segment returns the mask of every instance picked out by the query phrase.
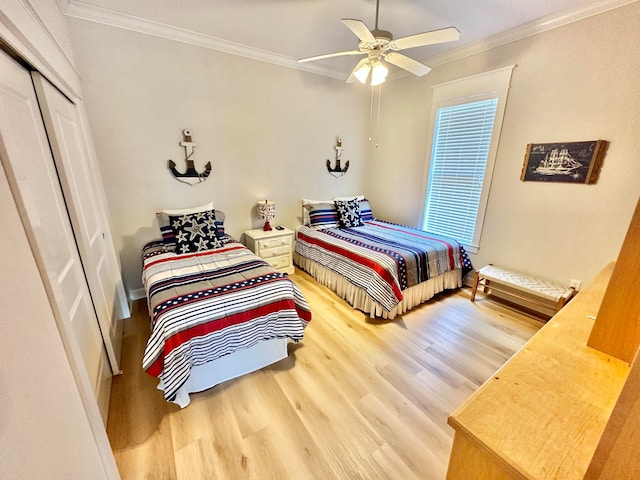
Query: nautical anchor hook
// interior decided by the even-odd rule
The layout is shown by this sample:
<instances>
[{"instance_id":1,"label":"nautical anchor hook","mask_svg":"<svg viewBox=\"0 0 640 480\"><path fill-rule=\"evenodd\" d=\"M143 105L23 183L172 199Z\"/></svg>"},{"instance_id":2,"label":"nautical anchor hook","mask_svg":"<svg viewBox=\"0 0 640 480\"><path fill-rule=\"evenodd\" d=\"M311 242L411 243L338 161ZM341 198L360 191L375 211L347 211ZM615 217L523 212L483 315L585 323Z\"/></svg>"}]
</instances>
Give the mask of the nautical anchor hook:
<instances>
[{"instance_id":1,"label":"nautical anchor hook","mask_svg":"<svg viewBox=\"0 0 640 480\"><path fill-rule=\"evenodd\" d=\"M208 162L205 166L205 170L201 173L196 170L193 157L194 155L194 150L198 144L192 142L191 130L185 128L182 133L183 133L184 140L179 143L185 148L185 160L187 164L187 169L183 174L176 170L176 163L172 160L168 160L168 167L177 180L192 186L197 183L203 182L209 175L211 171L211 162Z\"/></svg>"},{"instance_id":2,"label":"nautical anchor hook","mask_svg":"<svg viewBox=\"0 0 640 480\"><path fill-rule=\"evenodd\" d=\"M343 149L341 143L341 138L337 138L337 144L334 148L336 151L336 155L335 166L333 169L331 166L331 162L328 158L326 162L327 169L330 174L336 178L345 174L349 167L349 160L347 160L344 167L341 167L341 158ZM339 173L339 175L334 175L334 173Z\"/></svg>"}]
</instances>

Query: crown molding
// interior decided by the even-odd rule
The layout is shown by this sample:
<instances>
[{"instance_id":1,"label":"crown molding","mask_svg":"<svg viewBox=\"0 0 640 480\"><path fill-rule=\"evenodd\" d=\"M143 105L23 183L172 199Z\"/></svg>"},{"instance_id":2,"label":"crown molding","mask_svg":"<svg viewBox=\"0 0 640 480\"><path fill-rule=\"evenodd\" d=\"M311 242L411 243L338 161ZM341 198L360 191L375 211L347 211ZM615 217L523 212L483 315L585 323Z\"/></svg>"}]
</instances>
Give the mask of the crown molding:
<instances>
[{"instance_id":1,"label":"crown molding","mask_svg":"<svg viewBox=\"0 0 640 480\"><path fill-rule=\"evenodd\" d=\"M429 58L427 62L432 68L448 63L526 38L576 22L638 1L639 0L601 0L590 5L552 15L546 16L493 35Z\"/></svg>"},{"instance_id":2,"label":"crown molding","mask_svg":"<svg viewBox=\"0 0 640 480\"><path fill-rule=\"evenodd\" d=\"M158 22L100 7L93 6L78 0L67 0L68 4L64 12L68 16L158 37L191 45L249 58L255 60L338 79L344 80L346 73L323 65L311 63L300 63L293 58L174 26ZM639 1L640 0L601 0L583 7L540 18L438 55L427 58L423 61L433 68L535 35ZM410 73L400 72L392 77L393 79L405 77Z\"/></svg>"},{"instance_id":3,"label":"crown molding","mask_svg":"<svg viewBox=\"0 0 640 480\"><path fill-rule=\"evenodd\" d=\"M80 1L70 0L65 12L67 16L111 26L191 45L201 47L285 67L309 72L334 78L344 80L344 72L317 64L300 64L293 58L204 34L162 23L100 7L93 6Z\"/></svg>"}]
</instances>

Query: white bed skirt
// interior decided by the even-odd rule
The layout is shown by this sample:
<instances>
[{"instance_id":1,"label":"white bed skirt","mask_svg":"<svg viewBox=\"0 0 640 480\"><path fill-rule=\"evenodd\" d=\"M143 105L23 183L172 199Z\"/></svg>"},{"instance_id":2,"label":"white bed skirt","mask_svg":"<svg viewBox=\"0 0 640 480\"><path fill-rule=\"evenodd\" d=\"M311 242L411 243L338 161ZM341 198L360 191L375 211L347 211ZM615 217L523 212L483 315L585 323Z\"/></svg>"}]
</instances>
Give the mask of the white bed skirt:
<instances>
[{"instance_id":1,"label":"white bed skirt","mask_svg":"<svg viewBox=\"0 0 640 480\"><path fill-rule=\"evenodd\" d=\"M294 251L294 263L307 272L319 282L329 288L355 308L368 314L372 318L380 317L386 319L393 319L436 295L446 289L458 288L462 286L462 273L460 269L444 273L403 291L403 299L392 311L387 311L378 303L372 300L364 289L356 286L340 275L314 261L300 255Z\"/></svg>"},{"instance_id":2,"label":"white bed skirt","mask_svg":"<svg viewBox=\"0 0 640 480\"><path fill-rule=\"evenodd\" d=\"M178 404L182 409L190 403L190 394L206 390L223 382L258 370L287 357L287 345L289 341L287 338L264 340L252 347L234 352L200 366L191 368L190 376L186 383L177 391L176 397L172 402ZM157 388L164 391L162 379Z\"/></svg>"}]
</instances>

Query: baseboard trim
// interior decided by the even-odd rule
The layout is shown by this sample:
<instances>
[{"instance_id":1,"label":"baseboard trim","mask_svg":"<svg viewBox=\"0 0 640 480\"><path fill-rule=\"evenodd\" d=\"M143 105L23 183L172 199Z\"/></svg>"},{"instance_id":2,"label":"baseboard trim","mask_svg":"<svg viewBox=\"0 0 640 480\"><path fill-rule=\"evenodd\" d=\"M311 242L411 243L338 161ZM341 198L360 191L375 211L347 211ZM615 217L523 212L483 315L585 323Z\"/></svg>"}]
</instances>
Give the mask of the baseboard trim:
<instances>
[{"instance_id":1,"label":"baseboard trim","mask_svg":"<svg viewBox=\"0 0 640 480\"><path fill-rule=\"evenodd\" d=\"M146 293L144 289L145 288L140 288L133 290L129 291L129 298L130 302L132 302L136 300L142 299L146 297Z\"/></svg>"}]
</instances>

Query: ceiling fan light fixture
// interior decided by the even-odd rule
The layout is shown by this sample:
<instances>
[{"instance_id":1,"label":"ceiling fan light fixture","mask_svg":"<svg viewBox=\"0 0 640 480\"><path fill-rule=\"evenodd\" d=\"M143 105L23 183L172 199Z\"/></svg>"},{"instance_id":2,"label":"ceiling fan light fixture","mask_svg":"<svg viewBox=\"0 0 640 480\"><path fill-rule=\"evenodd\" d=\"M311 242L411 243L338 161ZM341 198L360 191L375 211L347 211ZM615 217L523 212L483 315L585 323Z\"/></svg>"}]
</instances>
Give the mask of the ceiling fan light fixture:
<instances>
[{"instance_id":1,"label":"ceiling fan light fixture","mask_svg":"<svg viewBox=\"0 0 640 480\"><path fill-rule=\"evenodd\" d=\"M371 79L370 86L376 86L384 83L388 74L388 68L381 63L383 62L377 61L372 68L371 75Z\"/></svg>"},{"instance_id":2,"label":"ceiling fan light fixture","mask_svg":"<svg viewBox=\"0 0 640 480\"><path fill-rule=\"evenodd\" d=\"M371 31L362 20L343 18L342 22L359 40L358 49L320 55L299 59L298 62L306 62L347 55L367 55L354 68L345 82L351 84L356 81L374 86L384 83L388 73L388 67L379 60L384 59L387 63L400 68L417 76L426 75L432 68L407 56L400 53L400 50L431 45L458 40L461 33L454 27L449 27L416 34L399 38L394 40L392 33L378 28L379 4L381 0L376 0L375 27Z\"/></svg>"},{"instance_id":3,"label":"ceiling fan light fixture","mask_svg":"<svg viewBox=\"0 0 640 480\"><path fill-rule=\"evenodd\" d=\"M355 70L353 74L360 83L364 84L366 83L369 76L369 74L372 69L369 63L370 62L364 62L360 67Z\"/></svg>"}]
</instances>

